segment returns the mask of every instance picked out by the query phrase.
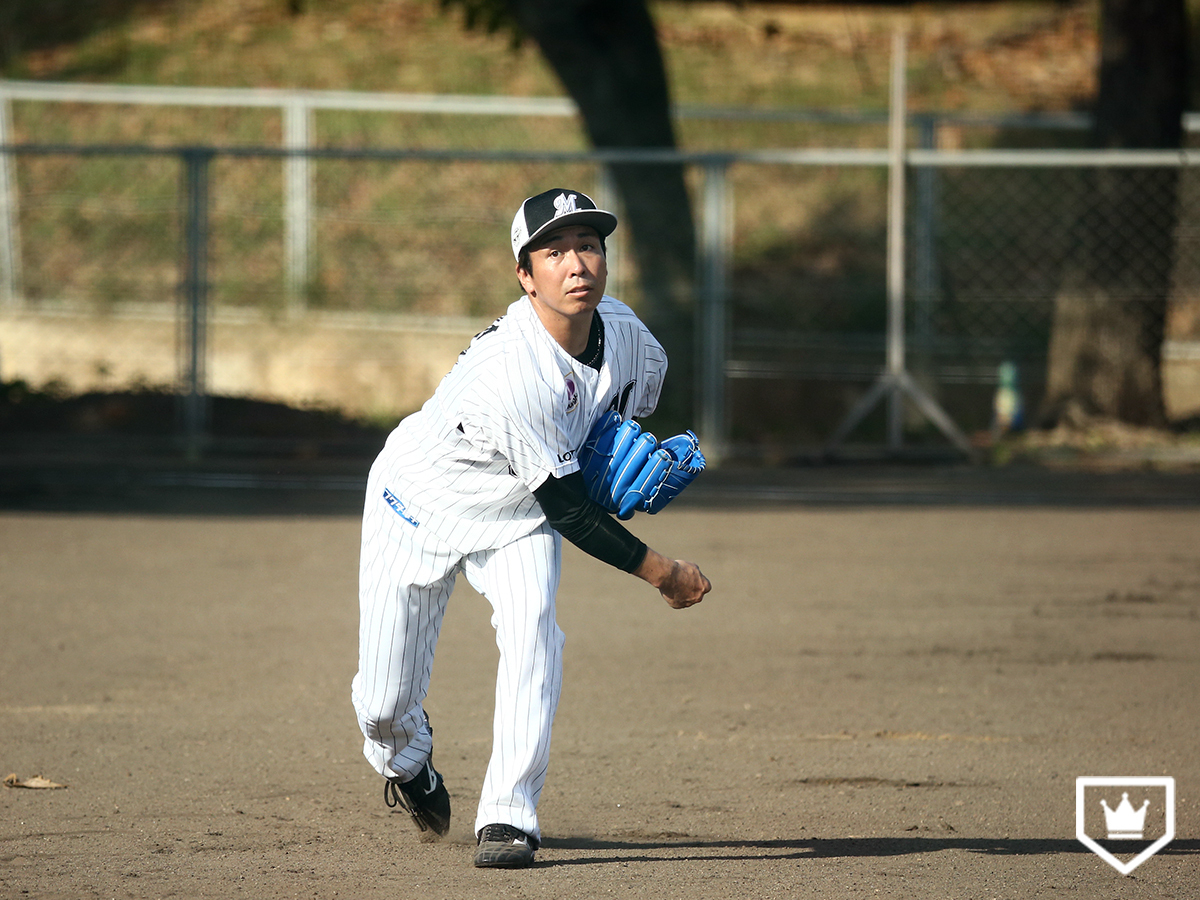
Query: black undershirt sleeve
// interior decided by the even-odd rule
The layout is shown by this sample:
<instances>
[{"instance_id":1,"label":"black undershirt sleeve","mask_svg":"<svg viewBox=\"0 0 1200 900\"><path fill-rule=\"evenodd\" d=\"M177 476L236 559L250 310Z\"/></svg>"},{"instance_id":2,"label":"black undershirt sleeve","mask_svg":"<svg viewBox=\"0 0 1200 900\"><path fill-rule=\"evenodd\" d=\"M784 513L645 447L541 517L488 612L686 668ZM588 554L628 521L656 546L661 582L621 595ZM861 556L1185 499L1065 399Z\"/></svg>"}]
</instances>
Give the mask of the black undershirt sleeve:
<instances>
[{"instance_id":1,"label":"black undershirt sleeve","mask_svg":"<svg viewBox=\"0 0 1200 900\"><path fill-rule=\"evenodd\" d=\"M602 507L589 499L581 473L575 472L560 479L551 477L533 491L545 514L550 525L565 538L588 554L621 570L632 573L640 566L647 553L647 545L627 530Z\"/></svg>"}]
</instances>

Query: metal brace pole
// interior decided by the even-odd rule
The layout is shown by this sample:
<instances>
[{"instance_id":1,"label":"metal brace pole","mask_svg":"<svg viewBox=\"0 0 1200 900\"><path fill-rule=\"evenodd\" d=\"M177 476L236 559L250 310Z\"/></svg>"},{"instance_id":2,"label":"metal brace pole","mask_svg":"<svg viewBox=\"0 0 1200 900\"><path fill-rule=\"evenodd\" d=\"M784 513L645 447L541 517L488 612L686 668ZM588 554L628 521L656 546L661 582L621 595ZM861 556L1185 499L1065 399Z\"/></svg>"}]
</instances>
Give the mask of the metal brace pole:
<instances>
[{"instance_id":1,"label":"metal brace pole","mask_svg":"<svg viewBox=\"0 0 1200 900\"><path fill-rule=\"evenodd\" d=\"M906 37L899 28L893 36L889 132L889 176L887 238L887 293L888 315L885 368L877 381L853 407L826 446L826 453L832 452L858 425L881 399L887 400L887 448L897 454L903 447L903 404L906 396L957 447L970 457L974 452L969 441L948 415L907 373L905 358L905 276L904 261L906 146Z\"/></svg>"}]
</instances>

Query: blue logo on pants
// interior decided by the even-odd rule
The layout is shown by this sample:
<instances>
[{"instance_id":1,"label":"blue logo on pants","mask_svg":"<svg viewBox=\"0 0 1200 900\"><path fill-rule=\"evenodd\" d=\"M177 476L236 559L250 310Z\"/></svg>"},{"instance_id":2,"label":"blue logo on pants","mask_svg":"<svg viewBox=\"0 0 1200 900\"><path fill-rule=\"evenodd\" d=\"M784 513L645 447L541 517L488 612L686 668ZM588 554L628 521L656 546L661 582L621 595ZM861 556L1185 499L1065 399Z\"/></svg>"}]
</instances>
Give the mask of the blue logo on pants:
<instances>
[{"instance_id":1,"label":"blue logo on pants","mask_svg":"<svg viewBox=\"0 0 1200 900\"><path fill-rule=\"evenodd\" d=\"M385 500L401 518L408 522L415 527L419 526L419 522L407 514L404 503L391 492L390 489L385 489L383 495Z\"/></svg>"}]
</instances>

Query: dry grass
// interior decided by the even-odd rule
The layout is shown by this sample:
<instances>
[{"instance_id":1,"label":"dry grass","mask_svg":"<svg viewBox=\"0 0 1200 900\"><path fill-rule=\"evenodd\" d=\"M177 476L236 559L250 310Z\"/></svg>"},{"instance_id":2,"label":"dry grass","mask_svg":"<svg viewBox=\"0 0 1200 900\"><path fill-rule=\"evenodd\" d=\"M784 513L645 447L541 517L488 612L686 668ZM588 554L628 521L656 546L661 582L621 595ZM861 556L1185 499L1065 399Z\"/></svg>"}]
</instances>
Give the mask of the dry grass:
<instances>
[{"instance_id":1,"label":"dry grass","mask_svg":"<svg viewBox=\"0 0 1200 900\"><path fill-rule=\"evenodd\" d=\"M1084 101L1093 92L1096 51L1096 3L1088 1L1070 5L1019 3L918 7L904 12L852 5L787 7L776 4L708 2L659 2L651 3L677 103L756 106L883 107L888 73L887 50L892 29L899 24L909 30L914 105L931 109L1062 109ZM529 42L513 48L509 35L465 31L457 11L444 12L437 0L308 0L304 15L289 15L285 0L170 0L133 6L134 13L110 18L76 41L46 43L9 61L7 76L43 79L541 96L562 93L555 77Z\"/></svg>"},{"instance_id":2,"label":"dry grass","mask_svg":"<svg viewBox=\"0 0 1200 900\"><path fill-rule=\"evenodd\" d=\"M911 104L918 109L1018 110L1071 108L1090 95L1095 46L1094 3L1068 7L1009 4L901 13L868 8L788 8L772 4L656 3L653 7L677 104L882 111L886 105L890 36L897 23L910 29ZM562 91L532 45L513 47L508 35L464 31L457 12L443 12L436 0L309 0L303 15L290 15L284 0L175 0L137 5L71 41L46 41L9 64L9 75L53 80L545 96ZM310 303L329 309L402 310L453 315L493 315L506 305L508 292L475 272L503 262L503 246L489 256L493 233L508 223L484 211L508 208L515 187L536 182L536 174L476 166L321 163L315 167L317 271L310 284ZM137 299L152 299L162 288L161 277L117 278L93 270L113 259L139 255L159 271L174 258L179 210L171 209L178 179L170 165L150 178L122 177L129 166L68 160L21 163L22 226L26 239L26 290L32 298L106 298L143 287ZM754 291L816 267L820 282L852 295L875 291L874 274L862 281L862 265L838 266L837 259L860 260L883 224L875 176L759 170L737 173L736 265ZM225 160L214 177L212 262L216 303L282 306L281 177L276 164ZM14 109L15 137L24 141L278 146L283 131L278 111L100 107L18 103ZM314 122L316 143L334 146L580 149L585 143L577 121L319 113ZM679 142L689 149L883 145L883 127L682 120ZM784 259L818 245L820 259ZM88 232L83 247L60 236ZM81 204L100 216L88 229Z\"/></svg>"}]
</instances>

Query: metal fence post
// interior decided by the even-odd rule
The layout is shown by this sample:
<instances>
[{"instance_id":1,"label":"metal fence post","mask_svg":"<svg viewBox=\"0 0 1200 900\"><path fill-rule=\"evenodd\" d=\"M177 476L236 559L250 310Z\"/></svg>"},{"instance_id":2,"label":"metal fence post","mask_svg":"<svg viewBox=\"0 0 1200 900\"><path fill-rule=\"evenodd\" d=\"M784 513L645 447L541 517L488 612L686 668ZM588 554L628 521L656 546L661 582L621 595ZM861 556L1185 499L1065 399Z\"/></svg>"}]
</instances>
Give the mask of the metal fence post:
<instances>
[{"instance_id":1,"label":"metal fence post","mask_svg":"<svg viewBox=\"0 0 1200 900\"><path fill-rule=\"evenodd\" d=\"M16 174L16 156L10 152L0 152L0 306L15 308L22 303L21 257ZM13 142L11 122L11 98L0 86L0 148Z\"/></svg>"},{"instance_id":2,"label":"metal fence post","mask_svg":"<svg viewBox=\"0 0 1200 900\"><path fill-rule=\"evenodd\" d=\"M906 82L906 36L898 30L893 37L893 64L891 82L889 133L890 158L888 184L887 231L887 303L886 372L896 383L906 368L905 355L906 345L904 299L905 290L906 172L907 91ZM894 388L887 393L887 447L895 453L903 445L903 392Z\"/></svg>"},{"instance_id":3,"label":"metal fence post","mask_svg":"<svg viewBox=\"0 0 1200 900\"><path fill-rule=\"evenodd\" d=\"M725 454L727 446L725 403L726 324L727 310L731 206L727 176L728 160L721 158L704 162L702 235L700 240L697 338L698 344L696 380L700 403L699 428L706 445L705 452L707 460L716 465Z\"/></svg>"},{"instance_id":4,"label":"metal fence post","mask_svg":"<svg viewBox=\"0 0 1200 900\"><path fill-rule=\"evenodd\" d=\"M604 163L599 167L595 200L601 209L606 209L620 215L619 204L619 192L610 164ZM624 297L624 288L621 278L621 257L618 238L610 241L606 244L606 258L608 274L609 294L619 297Z\"/></svg>"},{"instance_id":5,"label":"metal fence post","mask_svg":"<svg viewBox=\"0 0 1200 900\"><path fill-rule=\"evenodd\" d=\"M306 307L306 295L310 276L309 269L311 187L311 172L310 159L306 154L310 147L310 138L312 109L302 97L292 97L283 108L285 149L289 151L284 164L285 196L285 263L286 301L289 314L296 315L303 313Z\"/></svg>"},{"instance_id":6,"label":"metal fence post","mask_svg":"<svg viewBox=\"0 0 1200 900\"><path fill-rule=\"evenodd\" d=\"M207 269L208 245L208 175L213 152L210 148L191 148L182 151L184 207L183 237L184 241L181 280L180 338L181 380L184 391L180 396L180 422L185 452L190 461L199 460L206 442L208 423L208 400L206 386L206 359L208 274Z\"/></svg>"}]
</instances>

